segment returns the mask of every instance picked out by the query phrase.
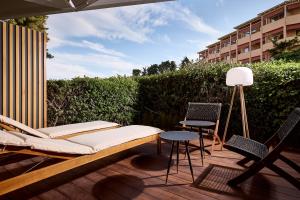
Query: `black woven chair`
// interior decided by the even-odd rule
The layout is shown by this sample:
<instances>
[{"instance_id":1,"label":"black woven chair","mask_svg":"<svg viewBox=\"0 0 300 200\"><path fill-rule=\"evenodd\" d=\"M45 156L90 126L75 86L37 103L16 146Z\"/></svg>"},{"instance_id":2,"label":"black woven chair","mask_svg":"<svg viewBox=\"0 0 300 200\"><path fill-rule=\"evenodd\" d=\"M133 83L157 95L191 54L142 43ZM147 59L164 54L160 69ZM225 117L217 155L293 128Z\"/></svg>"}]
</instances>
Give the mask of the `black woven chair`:
<instances>
[{"instance_id":1,"label":"black woven chair","mask_svg":"<svg viewBox=\"0 0 300 200\"><path fill-rule=\"evenodd\" d=\"M213 130L213 139L211 151L212 153L217 139L221 144L221 140L218 134L219 121L220 117L222 104L220 103L205 103L193 102L189 102L187 112L185 118L185 122L186 120L190 120L207 121L213 122L216 124L212 127L207 127ZM202 142L203 144L203 140L202 138ZM209 134L209 129L208 132Z\"/></svg>"},{"instance_id":2,"label":"black woven chair","mask_svg":"<svg viewBox=\"0 0 300 200\"><path fill-rule=\"evenodd\" d=\"M237 163L240 164L245 164L250 161L254 159L254 163L244 172L227 183L231 186L235 186L256 174L262 169L266 167L270 169L284 178L292 184L297 188L300 189L300 182L295 178L274 164L274 163L278 158L284 162L299 173L300 173L300 168L298 165L281 154L284 146L288 140L293 135L299 133L300 121L300 108L296 108L288 117L288 118L271 138L270 138L263 144L253 140L245 138L241 136L235 135L231 137L224 147L230 150L238 153L246 157L242 160Z\"/></svg>"}]
</instances>

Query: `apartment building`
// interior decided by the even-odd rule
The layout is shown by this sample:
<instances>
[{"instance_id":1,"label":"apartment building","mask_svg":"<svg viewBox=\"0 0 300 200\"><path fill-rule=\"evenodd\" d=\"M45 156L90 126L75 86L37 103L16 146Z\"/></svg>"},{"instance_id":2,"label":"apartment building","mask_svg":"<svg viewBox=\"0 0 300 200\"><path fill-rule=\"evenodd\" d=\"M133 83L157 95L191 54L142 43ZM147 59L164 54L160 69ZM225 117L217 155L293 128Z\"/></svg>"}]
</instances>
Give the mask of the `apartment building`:
<instances>
[{"instance_id":1,"label":"apartment building","mask_svg":"<svg viewBox=\"0 0 300 200\"><path fill-rule=\"evenodd\" d=\"M219 41L213 44L207 46L205 50L198 52L200 60L212 63L222 61L232 63L252 63L270 59L271 58L268 50L273 48L272 39L284 40L288 40L298 36L300 37L300 0L289 0L291 1L286 1L267 10L259 14L254 18L247 21L233 28L236 30L219 38Z\"/></svg>"}]
</instances>

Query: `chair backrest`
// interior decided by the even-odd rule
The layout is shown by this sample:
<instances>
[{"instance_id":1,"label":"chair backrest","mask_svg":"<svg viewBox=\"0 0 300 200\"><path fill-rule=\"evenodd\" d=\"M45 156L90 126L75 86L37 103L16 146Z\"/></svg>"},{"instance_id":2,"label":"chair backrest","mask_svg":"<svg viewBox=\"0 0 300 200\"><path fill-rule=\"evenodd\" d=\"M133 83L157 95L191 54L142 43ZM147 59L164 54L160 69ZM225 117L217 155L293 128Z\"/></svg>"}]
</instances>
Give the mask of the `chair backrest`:
<instances>
[{"instance_id":1,"label":"chair backrest","mask_svg":"<svg viewBox=\"0 0 300 200\"><path fill-rule=\"evenodd\" d=\"M280 142L278 143L282 143L288 136L290 136L294 129L298 124L299 126L300 118L300 108L295 108L289 115L287 119L276 132L275 135L279 140Z\"/></svg>"},{"instance_id":2,"label":"chair backrest","mask_svg":"<svg viewBox=\"0 0 300 200\"><path fill-rule=\"evenodd\" d=\"M195 120L210 121L215 122L220 119L221 109L222 104L220 103L203 103L193 102L189 102L188 105L188 107L186 115L186 120Z\"/></svg>"}]
</instances>

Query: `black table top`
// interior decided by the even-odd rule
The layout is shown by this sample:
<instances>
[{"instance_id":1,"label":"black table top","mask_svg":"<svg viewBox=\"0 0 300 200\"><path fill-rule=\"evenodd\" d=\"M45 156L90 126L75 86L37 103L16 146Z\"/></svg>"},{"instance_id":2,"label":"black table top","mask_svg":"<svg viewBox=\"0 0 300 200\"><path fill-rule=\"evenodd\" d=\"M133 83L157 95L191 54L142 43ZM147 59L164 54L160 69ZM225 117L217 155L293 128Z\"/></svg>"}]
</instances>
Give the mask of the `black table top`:
<instances>
[{"instance_id":1,"label":"black table top","mask_svg":"<svg viewBox=\"0 0 300 200\"><path fill-rule=\"evenodd\" d=\"M186 120L184 121L180 121L179 123L183 125L195 127L210 127L215 125L216 123L211 121L207 121L191 120Z\"/></svg>"},{"instance_id":2,"label":"black table top","mask_svg":"<svg viewBox=\"0 0 300 200\"><path fill-rule=\"evenodd\" d=\"M168 131L160 134L160 136L163 140L164 139L172 141L187 141L197 139L199 139L199 134L195 132L185 131Z\"/></svg>"}]
</instances>

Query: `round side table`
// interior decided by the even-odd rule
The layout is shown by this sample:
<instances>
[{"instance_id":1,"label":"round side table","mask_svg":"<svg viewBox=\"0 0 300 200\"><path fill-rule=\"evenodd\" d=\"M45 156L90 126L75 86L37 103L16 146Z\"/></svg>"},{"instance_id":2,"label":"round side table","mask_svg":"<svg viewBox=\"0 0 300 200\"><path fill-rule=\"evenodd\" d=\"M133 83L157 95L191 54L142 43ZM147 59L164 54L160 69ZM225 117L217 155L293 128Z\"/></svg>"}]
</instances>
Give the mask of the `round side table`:
<instances>
[{"instance_id":1,"label":"round side table","mask_svg":"<svg viewBox=\"0 0 300 200\"><path fill-rule=\"evenodd\" d=\"M192 140L199 139L199 134L195 132L185 131L168 131L160 134L160 138L161 138L165 140L173 142L172 143L172 145L169 160L168 162L168 166L166 178L166 185L167 183L168 177L171 165L173 152L175 142L176 142L177 148L177 171L178 173L179 155L179 144L180 142L184 142L186 151L188 158L189 165L193 181L194 183L194 178L192 166L189 151L188 146L188 142Z\"/></svg>"}]
</instances>

